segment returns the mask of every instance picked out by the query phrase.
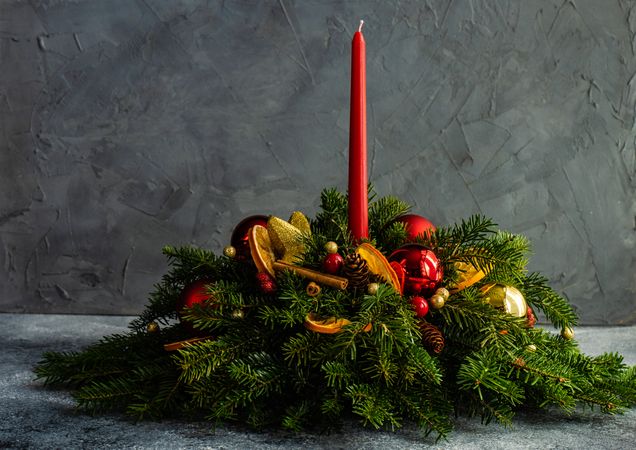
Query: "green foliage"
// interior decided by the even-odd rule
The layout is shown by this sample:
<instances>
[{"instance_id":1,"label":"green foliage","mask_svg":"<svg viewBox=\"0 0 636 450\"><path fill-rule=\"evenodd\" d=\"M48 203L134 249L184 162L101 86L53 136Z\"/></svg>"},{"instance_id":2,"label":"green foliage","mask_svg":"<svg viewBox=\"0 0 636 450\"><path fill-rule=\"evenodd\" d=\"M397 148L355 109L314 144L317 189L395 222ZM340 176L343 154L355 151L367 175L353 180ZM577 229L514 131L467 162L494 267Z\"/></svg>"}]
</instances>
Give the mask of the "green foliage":
<instances>
[{"instance_id":1,"label":"green foliage","mask_svg":"<svg viewBox=\"0 0 636 450\"><path fill-rule=\"evenodd\" d=\"M471 265L487 273L486 277L461 291L453 292L443 308L431 311L425 319L442 331L446 346L440 355L430 354L422 343L420 320L416 318L407 299L382 282L376 294L343 291L323 286L320 295L311 298L306 291L307 281L288 271L277 274L278 291L273 295L262 295L255 278L256 268L251 264L190 247L162 249L172 267L150 295L147 309L131 323L128 334L109 336L81 352L46 353L34 372L44 383L72 387L79 406L88 411L121 410L136 418L176 416L205 417L212 421L241 421L255 428L274 426L295 430L317 426L331 429L346 417L357 417L365 427L396 429L409 421L417 424L426 435L434 431L441 438L451 431L453 413L481 417L483 421L510 424L516 411L524 405L543 407L553 405L570 412L578 405L585 405L616 414L636 403L636 367L626 367L620 355L612 353L591 357L581 354L576 343L540 328L528 328L526 318L516 318L487 304L482 288L494 282L517 287L524 295L529 306L541 313L559 330L576 324L577 317L567 301L552 290L543 276L525 271L530 245L524 237L500 231L490 219L475 216L449 227L441 227L418 241L434 250L445 270L443 284L451 289L462 276L459 263ZM343 256L356 249L347 228L347 197L332 188L321 194L321 210L311 223L313 235L304 237L305 253L299 264L319 270L326 241L336 241ZM407 241L405 226L394 219L409 211L409 205L393 197L377 198L370 188L369 225L372 242L387 255ZM178 312L176 306L183 289L196 280L207 280L211 302ZM309 313L322 317L345 318L350 322L337 334L319 334L303 326ZM191 338L193 334L211 336L173 352L164 351L164 344ZM146 326L156 320L162 327L158 333L146 333Z\"/></svg>"}]
</instances>

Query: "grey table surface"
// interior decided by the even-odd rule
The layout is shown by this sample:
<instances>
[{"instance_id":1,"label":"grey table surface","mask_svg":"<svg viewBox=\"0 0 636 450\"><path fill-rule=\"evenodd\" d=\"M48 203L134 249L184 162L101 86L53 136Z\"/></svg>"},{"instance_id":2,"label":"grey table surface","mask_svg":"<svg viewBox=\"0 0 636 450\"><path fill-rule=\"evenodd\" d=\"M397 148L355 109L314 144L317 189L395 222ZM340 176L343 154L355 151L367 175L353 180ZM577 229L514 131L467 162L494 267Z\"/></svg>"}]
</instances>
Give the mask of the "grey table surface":
<instances>
[{"instance_id":1,"label":"grey table surface","mask_svg":"<svg viewBox=\"0 0 636 450\"><path fill-rule=\"evenodd\" d=\"M32 369L45 350L78 350L105 335L125 331L131 317L110 316L33 315L0 314L0 338L3 344L0 362L0 448L65 448L211 449L338 448L423 448L431 446L452 449L487 448L491 449L532 448L564 449L569 448L634 448L636 440L636 409L630 410L623 415L611 416L580 409L570 416L558 411L519 413L512 428L507 428L494 424L485 426L477 419L457 418L455 431L445 440L436 443L433 437L425 438L419 430L408 426L397 432L375 431L361 428L354 423L346 425L339 433L326 435L303 433L271 432L256 433L239 427L228 426L213 429L206 423L171 421L134 423L122 416L110 415L93 417L77 412L70 394L66 391L45 389L40 382L35 381ZM584 352L592 355L613 350L623 354L627 364L636 364L636 327L583 327L577 329L577 338Z\"/></svg>"}]
</instances>

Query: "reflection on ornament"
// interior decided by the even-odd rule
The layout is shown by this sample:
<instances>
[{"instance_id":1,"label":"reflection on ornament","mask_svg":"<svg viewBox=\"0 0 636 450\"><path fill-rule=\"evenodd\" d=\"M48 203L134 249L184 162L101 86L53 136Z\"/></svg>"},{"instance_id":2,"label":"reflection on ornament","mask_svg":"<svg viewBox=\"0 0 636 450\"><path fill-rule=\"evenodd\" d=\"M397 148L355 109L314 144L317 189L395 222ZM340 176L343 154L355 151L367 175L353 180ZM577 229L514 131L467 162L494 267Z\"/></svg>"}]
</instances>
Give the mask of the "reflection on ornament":
<instances>
[{"instance_id":1,"label":"reflection on ornament","mask_svg":"<svg viewBox=\"0 0 636 450\"><path fill-rule=\"evenodd\" d=\"M521 318L526 316L528 306L522 293L514 287L500 284L491 284L483 287L482 291L484 294L484 300L492 306L498 309L501 309L507 313L515 317Z\"/></svg>"},{"instance_id":2,"label":"reflection on ornament","mask_svg":"<svg viewBox=\"0 0 636 450\"><path fill-rule=\"evenodd\" d=\"M250 229L255 225L267 226L267 216L263 215L253 215L244 219L235 226L231 236L231 245L236 249L236 257L242 260L250 258L250 251L248 237Z\"/></svg>"},{"instance_id":3,"label":"reflection on ornament","mask_svg":"<svg viewBox=\"0 0 636 450\"><path fill-rule=\"evenodd\" d=\"M436 228L429 220L422 216L414 214L405 214L395 219L392 223L404 223L407 234L407 241L412 242L424 237L429 237L431 232L435 232Z\"/></svg>"},{"instance_id":4,"label":"reflection on ornament","mask_svg":"<svg viewBox=\"0 0 636 450\"><path fill-rule=\"evenodd\" d=\"M396 267L395 263L402 267L402 274L398 274L398 278L404 277L404 287L405 293L409 293L413 295L422 295L426 297L433 294L441 281L443 276L443 268L433 251L422 245L418 244L406 244L395 251L390 255L389 260L394 268Z\"/></svg>"}]
</instances>

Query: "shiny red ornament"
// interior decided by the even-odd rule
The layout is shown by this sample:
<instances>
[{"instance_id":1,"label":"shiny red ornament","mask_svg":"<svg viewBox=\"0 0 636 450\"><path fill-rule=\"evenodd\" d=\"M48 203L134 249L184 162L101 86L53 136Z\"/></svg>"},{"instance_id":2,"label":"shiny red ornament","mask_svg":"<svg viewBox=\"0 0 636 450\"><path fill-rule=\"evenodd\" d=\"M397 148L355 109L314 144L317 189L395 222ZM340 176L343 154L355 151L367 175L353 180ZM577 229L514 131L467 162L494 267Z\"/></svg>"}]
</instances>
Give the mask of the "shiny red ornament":
<instances>
[{"instance_id":1,"label":"shiny red ornament","mask_svg":"<svg viewBox=\"0 0 636 450\"><path fill-rule=\"evenodd\" d=\"M274 279L267 273L263 272L259 272L256 276L261 292L267 295L273 294L277 291L277 286Z\"/></svg>"},{"instance_id":2,"label":"shiny red ornament","mask_svg":"<svg viewBox=\"0 0 636 450\"><path fill-rule=\"evenodd\" d=\"M390 262L396 262L391 266L395 268L399 265L402 269L402 273L398 275L400 279L404 278L404 282L403 291L408 294L415 295L431 296L436 290L443 278L443 267L442 265L432 250L420 244L407 244L394 251L388 258Z\"/></svg>"},{"instance_id":3,"label":"shiny red ornament","mask_svg":"<svg viewBox=\"0 0 636 450\"><path fill-rule=\"evenodd\" d=\"M183 290L177 301L176 309L179 316L181 318L187 308L190 308L196 305L216 307L214 303L215 299L208 293L208 287L211 283L211 280L203 279L194 282L186 286ZM200 335L201 331L194 328L191 322L186 320L181 322L188 331L194 335Z\"/></svg>"},{"instance_id":4,"label":"shiny red ornament","mask_svg":"<svg viewBox=\"0 0 636 450\"><path fill-rule=\"evenodd\" d=\"M235 226L231 236L231 244L236 250L236 258L242 260L250 260L250 249L248 240L249 230L255 225L259 225L267 227L268 216L262 215L254 215L245 218Z\"/></svg>"},{"instance_id":5,"label":"shiny red ornament","mask_svg":"<svg viewBox=\"0 0 636 450\"><path fill-rule=\"evenodd\" d=\"M425 217L414 214L405 214L395 219L394 222L402 223L406 226L407 238L408 241L415 241L419 237L428 237L430 233L435 231L436 227Z\"/></svg>"},{"instance_id":6,"label":"shiny red ornament","mask_svg":"<svg viewBox=\"0 0 636 450\"><path fill-rule=\"evenodd\" d=\"M339 273L344 263L344 258L340 254L336 253L330 253L325 256L322 263L322 268L323 272L330 274L335 275Z\"/></svg>"},{"instance_id":7,"label":"shiny red ornament","mask_svg":"<svg viewBox=\"0 0 636 450\"><path fill-rule=\"evenodd\" d=\"M415 310L416 316L420 318L424 317L428 314L429 310L429 306L427 301L424 297L418 296L413 296L411 299L411 304L414 310Z\"/></svg>"},{"instance_id":8,"label":"shiny red ornament","mask_svg":"<svg viewBox=\"0 0 636 450\"><path fill-rule=\"evenodd\" d=\"M190 308L197 304L213 303L211 302L215 299L208 293L208 287L211 282L210 280L198 280L185 287L180 296L177 303L177 310L180 315L184 308Z\"/></svg>"}]
</instances>

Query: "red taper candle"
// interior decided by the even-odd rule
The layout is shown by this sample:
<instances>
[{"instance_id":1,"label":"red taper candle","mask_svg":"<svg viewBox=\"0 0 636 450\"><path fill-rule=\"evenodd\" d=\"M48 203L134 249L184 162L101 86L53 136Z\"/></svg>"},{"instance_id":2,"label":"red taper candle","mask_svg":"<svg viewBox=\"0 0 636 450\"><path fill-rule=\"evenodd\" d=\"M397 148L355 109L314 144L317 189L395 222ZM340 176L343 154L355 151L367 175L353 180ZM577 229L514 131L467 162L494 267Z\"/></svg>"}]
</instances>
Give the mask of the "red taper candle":
<instances>
[{"instance_id":1,"label":"red taper candle","mask_svg":"<svg viewBox=\"0 0 636 450\"><path fill-rule=\"evenodd\" d=\"M361 31L364 21L360 21L359 30L353 35L352 47L350 118L349 162L348 185L348 214L349 230L356 242L368 237L368 204L367 181L367 140L366 117L366 59L365 42Z\"/></svg>"}]
</instances>

